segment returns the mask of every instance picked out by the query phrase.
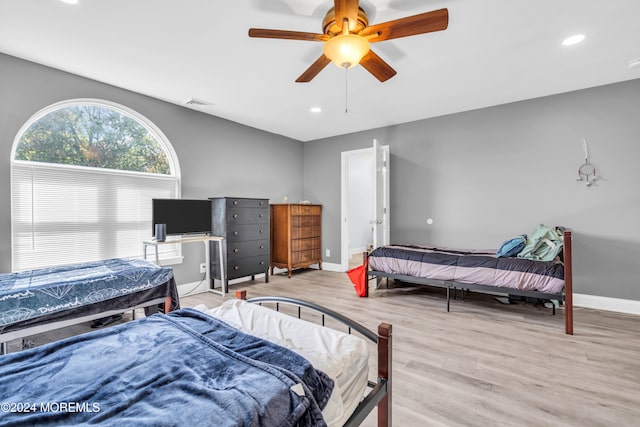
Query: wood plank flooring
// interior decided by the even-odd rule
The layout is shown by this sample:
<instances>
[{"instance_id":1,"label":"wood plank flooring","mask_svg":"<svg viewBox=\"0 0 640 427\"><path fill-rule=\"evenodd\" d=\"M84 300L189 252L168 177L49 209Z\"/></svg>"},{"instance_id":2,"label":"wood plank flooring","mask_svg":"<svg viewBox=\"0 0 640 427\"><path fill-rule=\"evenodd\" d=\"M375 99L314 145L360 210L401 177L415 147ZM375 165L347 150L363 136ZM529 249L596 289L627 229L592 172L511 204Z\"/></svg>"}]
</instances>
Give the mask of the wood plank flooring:
<instances>
[{"instance_id":1,"label":"wood plank flooring","mask_svg":"<svg viewBox=\"0 0 640 427\"><path fill-rule=\"evenodd\" d=\"M182 307L192 307L201 303L213 308L231 297L236 289L246 289L249 296L280 295L299 298L323 305L348 316L375 330L381 321L393 324L393 426L640 426L640 317L575 307L575 336L565 335L562 309L554 317L548 308L523 303L503 305L486 295L471 293L463 300L452 300L451 311L447 312L443 289L396 284L387 289L372 290L370 298L358 298L346 274L313 270L296 270L290 280L285 275L274 275L269 283L259 280L233 285L228 297L207 293L180 298ZM72 333L90 329L86 324L69 329L31 338L38 344ZM376 426L375 412L366 419L364 426Z\"/></svg>"}]
</instances>

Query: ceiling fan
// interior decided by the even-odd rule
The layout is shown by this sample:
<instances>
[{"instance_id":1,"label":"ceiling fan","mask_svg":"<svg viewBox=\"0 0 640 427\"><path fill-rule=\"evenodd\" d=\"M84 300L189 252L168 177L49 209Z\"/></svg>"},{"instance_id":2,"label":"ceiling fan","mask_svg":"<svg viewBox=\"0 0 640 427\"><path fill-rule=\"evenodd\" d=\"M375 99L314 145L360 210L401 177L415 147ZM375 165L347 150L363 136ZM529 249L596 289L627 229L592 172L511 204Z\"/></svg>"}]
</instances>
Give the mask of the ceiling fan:
<instances>
[{"instance_id":1,"label":"ceiling fan","mask_svg":"<svg viewBox=\"0 0 640 427\"><path fill-rule=\"evenodd\" d=\"M360 7L358 0L334 0L334 7L329 10L322 21L323 34L296 31L250 28L249 37L283 39L325 42L323 53L295 82L309 82L332 61L340 68L350 68L360 64L381 82L388 80L397 73L394 69L369 48L369 44L381 41L444 30L448 27L448 9L445 8L370 26L366 12Z\"/></svg>"}]
</instances>

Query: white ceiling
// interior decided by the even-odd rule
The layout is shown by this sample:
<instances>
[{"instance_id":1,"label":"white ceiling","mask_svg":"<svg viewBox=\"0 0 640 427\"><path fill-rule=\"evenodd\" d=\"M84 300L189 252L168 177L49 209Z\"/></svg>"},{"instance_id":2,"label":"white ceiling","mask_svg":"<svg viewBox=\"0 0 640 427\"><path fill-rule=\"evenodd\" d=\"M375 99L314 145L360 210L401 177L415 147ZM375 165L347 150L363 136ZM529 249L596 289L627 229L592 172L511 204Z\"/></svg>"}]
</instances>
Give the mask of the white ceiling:
<instances>
[{"instance_id":1,"label":"white ceiling","mask_svg":"<svg viewBox=\"0 0 640 427\"><path fill-rule=\"evenodd\" d=\"M371 25L445 7L449 10L449 28L444 31L375 43L371 47L399 73L383 84L359 66L349 71L345 82L345 71L330 64L310 84L293 82L323 51L319 42L248 38L249 27L282 29L322 33L321 21L333 0L82 0L74 7L57 0L0 0L0 52L23 58L177 104L196 98L215 104L200 110L243 124L303 141L316 139L632 79L640 78L640 68L628 68L629 61L640 57L640 0L561 0L361 0ZM561 40L578 32L587 35L585 42L572 47L561 46ZM324 109L317 115L308 110L315 105Z\"/></svg>"}]
</instances>

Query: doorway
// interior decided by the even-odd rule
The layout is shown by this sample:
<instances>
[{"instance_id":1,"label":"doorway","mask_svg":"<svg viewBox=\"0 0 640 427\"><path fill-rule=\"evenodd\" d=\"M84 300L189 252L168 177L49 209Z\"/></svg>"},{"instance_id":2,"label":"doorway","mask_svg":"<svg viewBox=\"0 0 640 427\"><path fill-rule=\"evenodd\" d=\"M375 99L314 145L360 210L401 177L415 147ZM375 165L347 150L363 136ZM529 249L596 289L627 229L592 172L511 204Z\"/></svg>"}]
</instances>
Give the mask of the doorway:
<instances>
[{"instance_id":1,"label":"doorway","mask_svg":"<svg viewBox=\"0 0 640 427\"><path fill-rule=\"evenodd\" d=\"M371 148L360 149L342 152L341 183L341 216L342 220L341 233L341 267L344 272L349 269L349 262L352 255L362 253L369 247L375 247L389 243L389 146L381 146L375 139ZM358 264L362 263L362 258L358 254L353 260Z\"/></svg>"}]
</instances>

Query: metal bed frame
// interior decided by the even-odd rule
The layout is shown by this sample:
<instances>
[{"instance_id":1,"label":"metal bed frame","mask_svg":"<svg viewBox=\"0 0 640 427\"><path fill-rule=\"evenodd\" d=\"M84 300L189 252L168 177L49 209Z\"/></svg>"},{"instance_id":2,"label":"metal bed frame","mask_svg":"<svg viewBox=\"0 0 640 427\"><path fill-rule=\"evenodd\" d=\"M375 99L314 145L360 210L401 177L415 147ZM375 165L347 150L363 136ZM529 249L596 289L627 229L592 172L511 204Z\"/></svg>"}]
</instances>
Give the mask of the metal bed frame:
<instances>
[{"instance_id":1,"label":"metal bed frame","mask_svg":"<svg viewBox=\"0 0 640 427\"><path fill-rule=\"evenodd\" d=\"M461 289L464 297L464 290L472 290L484 293L488 292L507 293L511 295L554 300L557 300L564 303L565 329L566 334L573 335L573 292L572 269L572 231L565 230L563 233L563 257L565 284L563 292L556 294L484 285L432 279L396 274L373 270L369 270L367 274L376 278L376 289L378 288L382 278L386 278L388 287L388 280L393 279L408 283L415 284L442 287L446 288L446 299L447 311L450 311L450 304L451 290ZM555 303L553 306L553 313L555 316Z\"/></svg>"},{"instance_id":2,"label":"metal bed frame","mask_svg":"<svg viewBox=\"0 0 640 427\"><path fill-rule=\"evenodd\" d=\"M49 321L43 320L43 323L39 323L19 329L2 332L0 329L0 355L7 354L8 347L7 344L10 340L18 339L41 333L47 332L61 328L95 320L101 318L123 313L132 310L134 320L135 318L135 310L139 308L149 308L160 304L164 304L164 313L169 313L172 309L172 299L170 295L166 297L161 297L119 309L114 309L100 312L88 315L77 316L72 314L55 321Z\"/></svg>"},{"instance_id":3,"label":"metal bed frame","mask_svg":"<svg viewBox=\"0 0 640 427\"><path fill-rule=\"evenodd\" d=\"M378 409L378 427L392 427L391 395L392 359L392 325L387 323L380 323L376 333L349 318L327 308L306 301L284 297L258 297L247 299L245 291L236 291L236 297L256 304L275 303L275 310L280 311L280 304L286 304L297 306L297 315L300 319L303 307L321 314L322 326L325 326L325 317L327 316L345 325L350 335L354 330L366 339L377 345L377 376L376 381L368 381L369 392L359 404L343 427L352 427L360 425L377 405Z\"/></svg>"}]
</instances>

